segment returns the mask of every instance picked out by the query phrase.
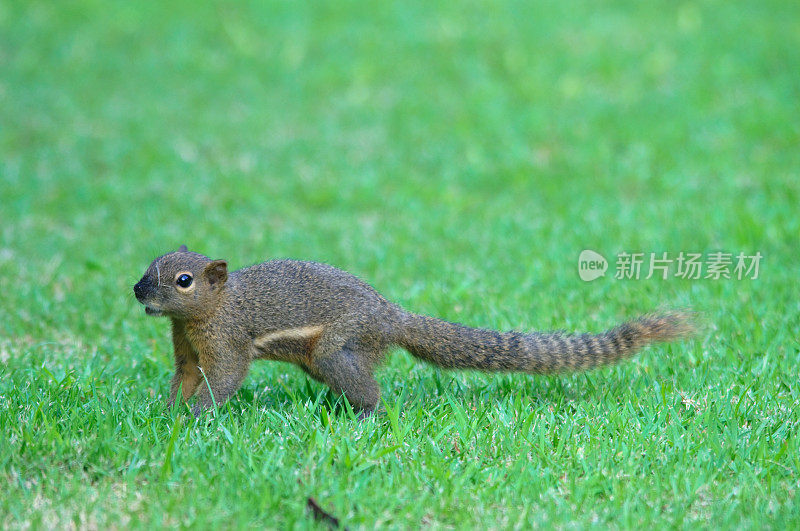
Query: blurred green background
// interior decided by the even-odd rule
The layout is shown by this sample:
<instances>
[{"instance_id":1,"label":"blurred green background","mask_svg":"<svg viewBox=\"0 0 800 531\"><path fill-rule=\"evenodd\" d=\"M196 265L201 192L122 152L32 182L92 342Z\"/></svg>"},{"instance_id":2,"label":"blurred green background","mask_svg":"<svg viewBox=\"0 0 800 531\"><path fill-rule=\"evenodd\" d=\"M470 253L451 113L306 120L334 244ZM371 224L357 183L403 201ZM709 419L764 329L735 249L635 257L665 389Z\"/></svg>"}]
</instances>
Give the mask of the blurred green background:
<instances>
[{"instance_id":1,"label":"blurred green background","mask_svg":"<svg viewBox=\"0 0 800 531\"><path fill-rule=\"evenodd\" d=\"M0 420L7 442L0 451L1 525L225 525L309 526L304 496L313 495L352 526L513 527L708 523L779 527L798 522L798 355L797 238L800 233L800 4L793 2L275 2L2 2L0 8ZM183 245L239 267L279 256L324 261L356 273L408 309L490 328L598 330L657 307L691 306L702 311L709 325L695 343L660 348L629 365L585 375L540 378L443 373L396 355L379 378L387 401L400 407L397 421L358 425L318 404L324 390L287 365L256 366L229 411L208 428L163 408L171 361L167 322L145 319L130 290L153 257ZM619 252L762 252L761 276L756 281L578 279L577 256L586 247L612 257ZM468 418L491 419L474 426L474 445L455 457L438 446L469 427ZM289 430L299 439L275 442L272 430ZM505 436L509 447L486 454L486 448ZM458 404L471 404L473 417L458 417ZM668 440L663 446L647 447L655 432ZM551 435L566 425L563 444ZM647 429L630 428L645 417Z\"/></svg>"}]
</instances>

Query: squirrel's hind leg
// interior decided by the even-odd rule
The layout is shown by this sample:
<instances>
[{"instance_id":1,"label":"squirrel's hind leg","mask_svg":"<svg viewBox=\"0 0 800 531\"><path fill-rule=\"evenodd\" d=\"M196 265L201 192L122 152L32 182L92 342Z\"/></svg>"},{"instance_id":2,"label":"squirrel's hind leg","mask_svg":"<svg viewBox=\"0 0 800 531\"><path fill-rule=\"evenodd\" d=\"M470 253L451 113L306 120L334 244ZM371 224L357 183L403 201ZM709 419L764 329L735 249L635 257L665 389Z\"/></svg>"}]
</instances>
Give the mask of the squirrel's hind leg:
<instances>
[{"instance_id":1,"label":"squirrel's hind leg","mask_svg":"<svg viewBox=\"0 0 800 531\"><path fill-rule=\"evenodd\" d=\"M344 348L336 352L319 356L314 359L315 370L336 395L344 395L353 408L359 413L359 418L363 419L374 412L379 402L380 392L378 385L372 374L370 358L349 348Z\"/></svg>"}]
</instances>

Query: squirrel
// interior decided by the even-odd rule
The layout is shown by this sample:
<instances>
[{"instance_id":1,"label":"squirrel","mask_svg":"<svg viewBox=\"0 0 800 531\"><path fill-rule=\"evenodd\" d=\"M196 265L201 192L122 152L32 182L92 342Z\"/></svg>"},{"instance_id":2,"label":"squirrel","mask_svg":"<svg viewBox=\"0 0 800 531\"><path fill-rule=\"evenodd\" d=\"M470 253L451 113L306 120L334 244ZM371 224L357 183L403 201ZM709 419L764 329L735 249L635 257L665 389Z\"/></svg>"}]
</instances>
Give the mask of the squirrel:
<instances>
[{"instance_id":1,"label":"squirrel","mask_svg":"<svg viewBox=\"0 0 800 531\"><path fill-rule=\"evenodd\" d=\"M253 359L288 361L299 366L310 376L328 385L335 394L344 396L362 419L377 410L380 393L373 372L391 345L401 347L420 359L447 369L540 373L586 370L628 358L646 344L684 339L695 333L691 311L671 311L645 315L598 334L567 334L563 332L503 332L471 327L409 312L380 295L372 286L346 271L322 263L284 259L274 260L229 272L226 260L214 260L183 247L154 259L132 291L149 316L167 316L171 319L175 369L170 388L169 406L176 404L179 391L184 401L196 394L193 412L196 416L227 399L238 390Z\"/></svg>"}]
</instances>

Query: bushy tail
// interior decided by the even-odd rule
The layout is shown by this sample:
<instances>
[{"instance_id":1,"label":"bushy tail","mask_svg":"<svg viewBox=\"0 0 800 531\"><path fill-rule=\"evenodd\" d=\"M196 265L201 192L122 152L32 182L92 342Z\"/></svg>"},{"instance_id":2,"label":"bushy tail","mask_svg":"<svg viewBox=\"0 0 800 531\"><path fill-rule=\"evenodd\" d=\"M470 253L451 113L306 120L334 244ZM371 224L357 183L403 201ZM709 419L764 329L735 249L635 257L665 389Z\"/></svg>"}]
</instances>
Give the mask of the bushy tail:
<instances>
[{"instance_id":1,"label":"bushy tail","mask_svg":"<svg viewBox=\"0 0 800 531\"><path fill-rule=\"evenodd\" d=\"M584 370L613 363L631 356L647 344L671 341L689 337L695 332L694 314L690 312L669 312L642 316L599 334L569 334L562 332L531 333L503 332L469 327L426 316L404 313L395 325L394 342L418 358L445 368L496 371L518 371L534 373L544 373Z\"/></svg>"}]
</instances>

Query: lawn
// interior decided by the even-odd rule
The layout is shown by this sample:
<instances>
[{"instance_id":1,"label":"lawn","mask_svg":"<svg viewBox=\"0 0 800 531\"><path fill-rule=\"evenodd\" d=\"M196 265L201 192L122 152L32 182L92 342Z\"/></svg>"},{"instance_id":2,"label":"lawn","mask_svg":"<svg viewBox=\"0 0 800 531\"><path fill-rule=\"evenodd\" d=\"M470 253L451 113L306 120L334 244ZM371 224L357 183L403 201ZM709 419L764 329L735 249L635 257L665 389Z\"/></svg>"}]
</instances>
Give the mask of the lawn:
<instances>
[{"instance_id":1,"label":"lawn","mask_svg":"<svg viewBox=\"0 0 800 531\"><path fill-rule=\"evenodd\" d=\"M0 2L0 527L215 527L321 528L306 508L309 496L350 528L665 527L788 528L800 526L800 310L797 263L800 222L800 2L315 2L11 2ZM172 362L168 320L147 318L130 290L153 258L183 244L238 268L278 256L323 261L353 272L410 310L472 325L507 330L560 329L597 332L652 309L693 307L705 323L694 341L650 347L632 362L583 374L540 376L443 371L417 362L399 349L379 373L385 411L363 423L293 365L256 363L240 392L212 416L196 420L184 409L165 408ZM758 277L726 278L615 278L619 253L721 253L762 255ZM587 283L578 276L578 254L594 249L609 260L607 275Z\"/></svg>"}]
</instances>

